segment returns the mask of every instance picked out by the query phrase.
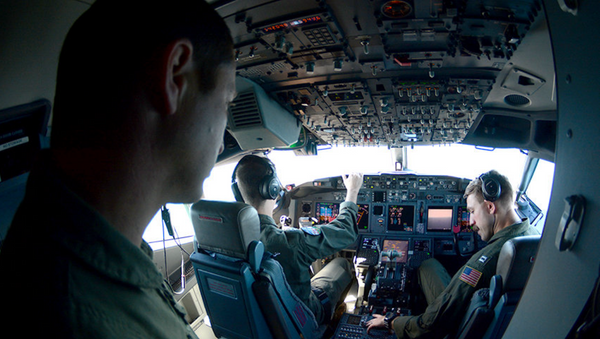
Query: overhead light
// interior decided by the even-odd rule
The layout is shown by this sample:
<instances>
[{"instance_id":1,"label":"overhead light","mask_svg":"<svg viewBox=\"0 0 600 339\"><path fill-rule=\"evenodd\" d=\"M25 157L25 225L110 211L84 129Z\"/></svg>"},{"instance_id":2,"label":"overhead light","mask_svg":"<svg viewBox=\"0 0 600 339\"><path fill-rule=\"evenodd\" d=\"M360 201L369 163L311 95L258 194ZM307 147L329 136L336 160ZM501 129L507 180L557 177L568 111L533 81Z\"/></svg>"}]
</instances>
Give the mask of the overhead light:
<instances>
[{"instance_id":1,"label":"overhead light","mask_svg":"<svg viewBox=\"0 0 600 339\"><path fill-rule=\"evenodd\" d=\"M314 62L307 62L305 66L306 66L306 73L309 74L314 74L315 65Z\"/></svg>"},{"instance_id":2,"label":"overhead light","mask_svg":"<svg viewBox=\"0 0 600 339\"><path fill-rule=\"evenodd\" d=\"M341 59L337 59L335 60L334 61L334 71L341 71L342 69L343 61Z\"/></svg>"}]
</instances>

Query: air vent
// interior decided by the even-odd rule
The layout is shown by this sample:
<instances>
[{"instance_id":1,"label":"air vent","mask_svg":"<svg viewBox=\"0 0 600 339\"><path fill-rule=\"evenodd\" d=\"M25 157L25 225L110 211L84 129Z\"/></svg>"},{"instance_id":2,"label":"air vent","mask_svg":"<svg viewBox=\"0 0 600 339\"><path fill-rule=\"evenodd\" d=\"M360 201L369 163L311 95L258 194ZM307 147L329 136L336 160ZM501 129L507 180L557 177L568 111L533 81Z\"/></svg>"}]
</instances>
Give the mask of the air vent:
<instances>
[{"instance_id":1,"label":"air vent","mask_svg":"<svg viewBox=\"0 0 600 339\"><path fill-rule=\"evenodd\" d=\"M236 90L238 94L228 112L228 131L235 139L242 150L248 150L277 147L286 147L296 142L302 125L293 114L268 95L262 87L251 80L238 76L236 80Z\"/></svg>"},{"instance_id":2,"label":"air vent","mask_svg":"<svg viewBox=\"0 0 600 339\"><path fill-rule=\"evenodd\" d=\"M531 104L531 101L526 97L522 95L514 94L510 94L512 95L508 95L504 98L504 102L509 105L516 107L522 107L527 106Z\"/></svg>"},{"instance_id":3,"label":"air vent","mask_svg":"<svg viewBox=\"0 0 600 339\"><path fill-rule=\"evenodd\" d=\"M234 101L230 111L232 122L234 128L240 128L263 125L255 93L253 92L249 92L238 95Z\"/></svg>"},{"instance_id":4,"label":"air vent","mask_svg":"<svg viewBox=\"0 0 600 339\"><path fill-rule=\"evenodd\" d=\"M283 62L276 62L278 63L274 63L267 68L267 71L270 72L276 72L282 70L286 68L286 64Z\"/></svg>"}]
</instances>

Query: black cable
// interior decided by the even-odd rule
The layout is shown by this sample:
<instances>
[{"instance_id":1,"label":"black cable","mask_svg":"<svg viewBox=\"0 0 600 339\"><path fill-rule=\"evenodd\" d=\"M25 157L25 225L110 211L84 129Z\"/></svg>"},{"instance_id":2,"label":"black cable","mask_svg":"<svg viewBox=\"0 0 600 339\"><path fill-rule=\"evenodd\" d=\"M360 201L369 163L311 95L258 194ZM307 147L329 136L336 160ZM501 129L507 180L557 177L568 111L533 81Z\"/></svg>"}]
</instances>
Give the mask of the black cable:
<instances>
[{"instance_id":1,"label":"black cable","mask_svg":"<svg viewBox=\"0 0 600 339\"><path fill-rule=\"evenodd\" d=\"M163 240L163 250L165 265L165 276L170 285L170 277L167 265L166 243L164 230L166 228L175 243L179 248L181 252L181 290L177 291L173 291L174 294L179 295L185 292L186 279L185 268L185 262L183 254L184 253L188 254L188 258L192 256L181 246L181 244L176 240L179 236L172 226L171 223L169 211L164 204L161 208L162 221L163 227L162 226Z\"/></svg>"},{"instance_id":2,"label":"black cable","mask_svg":"<svg viewBox=\"0 0 600 339\"><path fill-rule=\"evenodd\" d=\"M164 260L165 270L165 278L166 276L168 281L168 278L167 260L166 247L165 231L164 222L164 218L162 224L163 225L162 229L162 233L163 251Z\"/></svg>"}]
</instances>

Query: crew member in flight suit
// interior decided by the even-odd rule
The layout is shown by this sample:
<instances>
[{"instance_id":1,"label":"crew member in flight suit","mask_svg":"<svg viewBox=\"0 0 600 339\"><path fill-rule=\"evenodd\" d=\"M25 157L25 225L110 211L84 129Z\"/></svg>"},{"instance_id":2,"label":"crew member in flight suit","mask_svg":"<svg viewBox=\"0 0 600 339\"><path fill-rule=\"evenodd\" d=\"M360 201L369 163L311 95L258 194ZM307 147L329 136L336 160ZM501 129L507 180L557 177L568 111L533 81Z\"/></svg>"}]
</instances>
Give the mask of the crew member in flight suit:
<instances>
[{"instance_id":1,"label":"crew member in flight suit","mask_svg":"<svg viewBox=\"0 0 600 339\"><path fill-rule=\"evenodd\" d=\"M473 228L483 240L488 242L487 246L475 254L471 258L452 278L437 260L431 259L424 261L419 269L419 281L427 301L428 306L423 314L414 316L375 315L367 324L369 332L372 328L385 326L393 329L398 338L443 337L457 329L476 290L488 287L492 276L496 274L496 269L499 253L505 242L515 237L527 235L539 234L539 232L529 225L529 221L519 217L513 207L514 191L506 177L494 170L483 174L469 183L464 195Z\"/></svg>"},{"instance_id":2,"label":"crew member in flight suit","mask_svg":"<svg viewBox=\"0 0 600 339\"><path fill-rule=\"evenodd\" d=\"M272 213L277 195L281 186L276 174L274 165L269 159L253 155L248 155L241 159L233 173L232 186L236 200L246 202L258 210L261 226L261 239L267 251L276 254L275 259L281 264L287 281L294 292L312 311L319 324L330 322L337 303L350 287L354 277L352 264L344 258L336 258L329 263L311 279L309 269L314 261L328 256L346 248L355 242L358 234L357 221L357 196L363 182L363 174L353 174L342 176L347 192L346 201L341 204L339 215L329 224L283 230L279 228L272 217Z\"/></svg>"},{"instance_id":3,"label":"crew member in flight suit","mask_svg":"<svg viewBox=\"0 0 600 339\"><path fill-rule=\"evenodd\" d=\"M175 300L172 289L152 260L153 251L141 236L152 218L165 203L192 203L202 198L202 182L209 175L220 152L227 121L227 106L235 98L235 66L233 42L226 23L210 4L196 0L130 1L97 0L73 24L63 44L58 64L50 149L42 151L28 178L25 196L13 220L0 254L2 305L7 311L3 315L3 323L19 330L21 335L32 338L48 336L59 338L119 338L190 339L198 337L188 322L185 310Z\"/></svg>"}]
</instances>

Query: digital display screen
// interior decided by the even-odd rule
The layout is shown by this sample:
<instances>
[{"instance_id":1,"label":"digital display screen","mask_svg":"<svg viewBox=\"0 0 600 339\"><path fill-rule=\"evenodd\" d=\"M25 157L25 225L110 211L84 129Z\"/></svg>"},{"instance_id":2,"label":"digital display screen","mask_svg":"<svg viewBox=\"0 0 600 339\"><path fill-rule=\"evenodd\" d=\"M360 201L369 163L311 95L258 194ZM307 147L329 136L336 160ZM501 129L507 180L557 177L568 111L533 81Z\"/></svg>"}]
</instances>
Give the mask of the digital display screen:
<instances>
[{"instance_id":1,"label":"digital display screen","mask_svg":"<svg viewBox=\"0 0 600 339\"><path fill-rule=\"evenodd\" d=\"M459 206L458 208L457 219L457 223L460 229L460 232L472 232L472 228L470 224L470 214L466 206Z\"/></svg>"},{"instance_id":2,"label":"digital display screen","mask_svg":"<svg viewBox=\"0 0 600 339\"><path fill-rule=\"evenodd\" d=\"M339 203L327 203L317 202L315 206L315 211L316 215L315 216L318 221L318 224L326 224L332 221L338 216L339 212Z\"/></svg>"},{"instance_id":3,"label":"digital display screen","mask_svg":"<svg viewBox=\"0 0 600 339\"><path fill-rule=\"evenodd\" d=\"M377 238L374 238L366 237L364 238L363 238L361 246L362 249L377 249L377 245L378 241Z\"/></svg>"},{"instance_id":4,"label":"digital display screen","mask_svg":"<svg viewBox=\"0 0 600 339\"><path fill-rule=\"evenodd\" d=\"M352 325L360 325L362 317L357 315L349 315L348 317L347 324Z\"/></svg>"},{"instance_id":5,"label":"digital display screen","mask_svg":"<svg viewBox=\"0 0 600 339\"><path fill-rule=\"evenodd\" d=\"M360 230L368 230L369 222L369 205L365 204L359 204L358 207L357 223L359 231Z\"/></svg>"},{"instance_id":6,"label":"digital display screen","mask_svg":"<svg viewBox=\"0 0 600 339\"><path fill-rule=\"evenodd\" d=\"M284 22L280 23L269 26L262 28L263 33L267 33L276 32L282 30L295 27L300 27L309 24L324 22L320 16L312 16L305 18Z\"/></svg>"},{"instance_id":7,"label":"digital display screen","mask_svg":"<svg viewBox=\"0 0 600 339\"><path fill-rule=\"evenodd\" d=\"M374 192L373 193L373 202L385 202L386 200L386 192L384 191L376 191Z\"/></svg>"},{"instance_id":8,"label":"digital display screen","mask_svg":"<svg viewBox=\"0 0 600 339\"><path fill-rule=\"evenodd\" d=\"M388 220L387 231L393 231L412 232L414 228L414 218L415 208L414 206L410 206L390 205L388 208Z\"/></svg>"},{"instance_id":9,"label":"digital display screen","mask_svg":"<svg viewBox=\"0 0 600 339\"><path fill-rule=\"evenodd\" d=\"M431 243L430 240L414 240L414 251L417 252L430 252Z\"/></svg>"},{"instance_id":10,"label":"digital display screen","mask_svg":"<svg viewBox=\"0 0 600 339\"><path fill-rule=\"evenodd\" d=\"M406 263L408 259L409 240L393 240L387 239L383 241L382 254L381 262L391 262Z\"/></svg>"},{"instance_id":11,"label":"digital display screen","mask_svg":"<svg viewBox=\"0 0 600 339\"><path fill-rule=\"evenodd\" d=\"M427 230L436 232L437 231L441 232L446 231L451 231L452 227L452 222L453 208L445 206L429 206L427 216Z\"/></svg>"},{"instance_id":12,"label":"digital display screen","mask_svg":"<svg viewBox=\"0 0 600 339\"><path fill-rule=\"evenodd\" d=\"M363 94L357 91L353 93L351 92L345 92L331 93L327 96L333 101L341 101L356 100L360 100L364 99Z\"/></svg>"}]
</instances>

